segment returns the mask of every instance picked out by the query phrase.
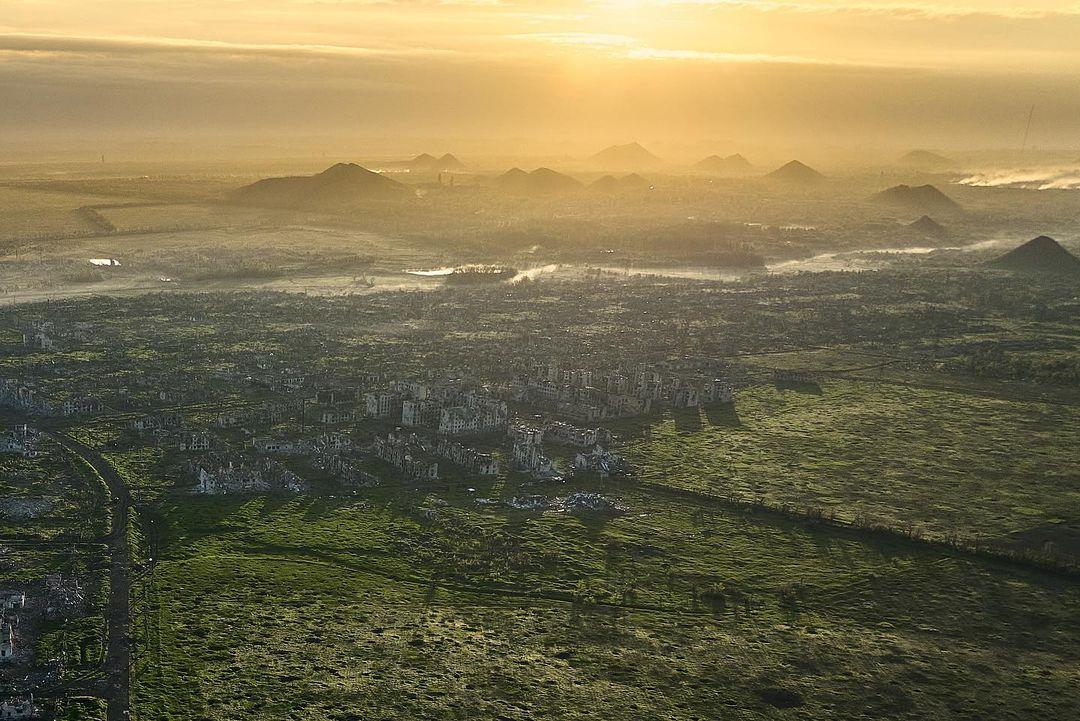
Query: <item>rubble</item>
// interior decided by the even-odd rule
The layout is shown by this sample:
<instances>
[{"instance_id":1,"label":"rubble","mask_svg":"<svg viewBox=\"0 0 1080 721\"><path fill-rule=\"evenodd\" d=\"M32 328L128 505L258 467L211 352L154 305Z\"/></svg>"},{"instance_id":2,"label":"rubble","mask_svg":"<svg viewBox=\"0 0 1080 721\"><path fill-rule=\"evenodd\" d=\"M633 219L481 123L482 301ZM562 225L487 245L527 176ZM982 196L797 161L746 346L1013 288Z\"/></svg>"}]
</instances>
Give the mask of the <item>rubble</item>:
<instances>
[{"instance_id":1,"label":"rubble","mask_svg":"<svg viewBox=\"0 0 1080 721\"><path fill-rule=\"evenodd\" d=\"M622 513L626 510L622 505L599 494L591 492L576 492L561 498L556 498L551 505L556 510L572 513Z\"/></svg>"},{"instance_id":2,"label":"rubble","mask_svg":"<svg viewBox=\"0 0 1080 721\"><path fill-rule=\"evenodd\" d=\"M8 496L0 498L0 518L13 521L24 521L38 518L52 510L53 502L46 498L33 496Z\"/></svg>"}]
</instances>

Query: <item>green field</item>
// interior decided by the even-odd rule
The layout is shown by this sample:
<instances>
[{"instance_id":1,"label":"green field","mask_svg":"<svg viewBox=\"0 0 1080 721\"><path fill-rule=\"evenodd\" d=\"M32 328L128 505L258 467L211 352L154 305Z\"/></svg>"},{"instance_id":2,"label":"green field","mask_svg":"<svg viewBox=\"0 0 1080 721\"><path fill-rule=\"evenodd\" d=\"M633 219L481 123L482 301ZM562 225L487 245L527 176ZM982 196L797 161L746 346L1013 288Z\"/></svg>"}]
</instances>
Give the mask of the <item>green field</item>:
<instances>
[{"instance_id":1,"label":"green field","mask_svg":"<svg viewBox=\"0 0 1080 721\"><path fill-rule=\"evenodd\" d=\"M786 391L767 384L740 393L735 411L680 412L658 425L627 428L626 446L644 482L827 515L868 526L880 525L940 539L959 536L1016 547L1047 549L1074 560L1080 552L1080 454L1074 432L1080 423L1079 406L1017 401L964 393L869 381L832 380L813 388Z\"/></svg>"},{"instance_id":2,"label":"green field","mask_svg":"<svg viewBox=\"0 0 1080 721\"><path fill-rule=\"evenodd\" d=\"M423 498L402 491L371 491L367 499L175 499L162 505L156 524L164 558L139 592L142 671L135 688L141 718L478 718L700 718L761 716L858 718L888 713L903 718L1061 717L1080 685L1075 617L1080 599L1071 581L924 547L920 542L890 540L726 510L715 504L666 500L628 485L604 488L628 509L622 516L601 518L477 509L464 491L439 493L449 504L423 520L414 511Z\"/></svg>"},{"instance_id":3,"label":"green field","mask_svg":"<svg viewBox=\"0 0 1080 721\"><path fill-rule=\"evenodd\" d=\"M38 456L32 459L12 454L0 456L0 543L6 541L32 545L36 544L91 543L98 541L108 530L108 518L105 512L106 489L99 479L80 461L63 452L55 443L45 440L40 443Z\"/></svg>"}]
</instances>

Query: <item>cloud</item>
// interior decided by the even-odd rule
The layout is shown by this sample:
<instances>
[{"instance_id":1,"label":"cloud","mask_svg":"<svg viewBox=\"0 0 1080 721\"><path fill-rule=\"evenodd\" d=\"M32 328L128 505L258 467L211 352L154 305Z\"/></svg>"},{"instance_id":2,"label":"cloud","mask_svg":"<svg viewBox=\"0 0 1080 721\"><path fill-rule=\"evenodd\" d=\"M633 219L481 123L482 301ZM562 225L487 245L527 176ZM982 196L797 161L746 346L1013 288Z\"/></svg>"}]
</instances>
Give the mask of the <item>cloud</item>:
<instances>
[{"instance_id":1,"label":"cloud","mask_svg":"<svg viewBox=\"0 0 1080 721\"><path fill-rule=\"evenodd\" d=\"M846 13L870 15L885 15L902 18L920 18L933 19L975 17L996 17L1006 19L1043 19L1059 17L1080 17L1080 4L1064 5L1056 4L1052 7L1026 7L1014 2L993 7L956 4L927 3L883 2L836 0L823 0L816 2L773 0L638 0L639 5L674 6L681 5L720 9L742 9L766 13L839 14ZM624 0L594 0L597 5L625 5Z\"/></svg>"},{"instance_id":2,"label":"cloud","mask_svg":"<svg viewBox=\"0 0 1080 721\"><path fill-rule=\"evenodd\" d=\"M637 39L628 35L600 33L578 32L540 32L509 35L507 38L513 40L533 41L546 43L584 47L599 47L604 48L633 46L640 43Z\"/></svg>"},{"instance_id":3,"label":"cloud","mask_svg":"<svg viewBox=\"0 0 1080 721\"><path fill-rule=\"evenodd\" d=\"M856 65L870 67L887 67L876 63L859 64L798 56L763 53L726 52L689 49L658 48L649 46L631 35L579 32L552 33L518 34L507 36L511 40L546 43L575 47L581 49L595 50L613 57L637 60L676 61L712 63L774 63L820 65Z\"/></svg>"},{"instance_id":4,"label":"cloud","mask_svg":"<svg viewBox=\"0 0 1080 721\"><path fill-rule=\"evenodd\" d=\"M22 33L0 33L0 52L28 54L61 53L126 55L131 54L176 53L226 55L248 55L266 57L384 58L451 57L459 54L454 51L444 49L409 47L366 47L314 44L244 43L178 38L114 36L83 36Z\"/></svg>"},{"instance_id":5,"label":"cloud","mask_svg":"<svg viewBox=\"0 0 1080 721\"><path fill-rule=\"evenodd\" d=\"M760 53L737 53L637 47L627 51L627 57L635 59L656 60L692 61L715 63L772 63L822 65L852 65L853 63L817 59L795 56ZM860 62L859 66L869 66Z\"/></svg>"}]
</instances>

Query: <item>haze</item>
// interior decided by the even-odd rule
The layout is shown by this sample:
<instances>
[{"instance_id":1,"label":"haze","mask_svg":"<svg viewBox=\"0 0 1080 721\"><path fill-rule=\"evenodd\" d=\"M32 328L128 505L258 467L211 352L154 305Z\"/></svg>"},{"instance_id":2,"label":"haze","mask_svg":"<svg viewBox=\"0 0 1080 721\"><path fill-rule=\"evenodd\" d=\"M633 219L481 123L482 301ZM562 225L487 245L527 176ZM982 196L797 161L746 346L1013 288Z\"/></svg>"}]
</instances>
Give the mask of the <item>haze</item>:
<instances>
[{"instance_id":1,"label":"haze","mask_svg":"<svg viewBox=\"0 0 1080 721\"><path fill-rule=\"evenodd\" d=\"M394 137L393 149L412 149L407 138L454 138L494 152L527 148L534 152L584 150L602 142L636 139L677 146L724 139L738 145L1015 148L1022 144L1029 111L1035 106L1030 146L1075 148L1080 115L1080 4L1064 0L974 1L939 4L875 0L762 2L747 0L563 2L517 1L374 2L287 0L224 3L196 0L181 3L85 0L5 0L0 25L0 150L70 146L95 150L100 143L152 139L291 143L299 149Z\"/></svg>"}]
</instances>

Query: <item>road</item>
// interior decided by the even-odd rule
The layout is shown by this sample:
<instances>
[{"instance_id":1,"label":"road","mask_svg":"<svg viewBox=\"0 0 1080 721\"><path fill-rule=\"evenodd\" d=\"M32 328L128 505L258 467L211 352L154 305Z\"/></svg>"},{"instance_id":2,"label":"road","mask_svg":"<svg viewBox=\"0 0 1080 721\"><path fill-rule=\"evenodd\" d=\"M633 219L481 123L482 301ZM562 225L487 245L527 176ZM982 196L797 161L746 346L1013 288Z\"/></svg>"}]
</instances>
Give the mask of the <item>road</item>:
<instances>
[{"instance_id":1,"label":"road","mask_svg":"<svg viewBox=\"0 0 1080 721\"><path fill-rule=\"evenodd\" d=\"M128 540L128 523L131 500L129 491L123 479L98 451L58 431L45 431L61 446L85 460L105 481L111 495L111 531L108 539L110 574L110 594L106 611L108 629L107 650L105 666L105 690L108 704L107 721L125 721L130 715L131 608L131 555Z\"/></svg>"}]
</instances>

